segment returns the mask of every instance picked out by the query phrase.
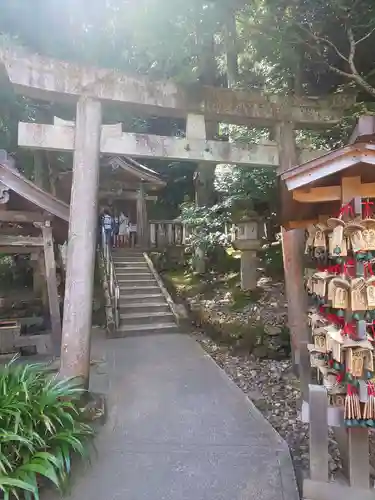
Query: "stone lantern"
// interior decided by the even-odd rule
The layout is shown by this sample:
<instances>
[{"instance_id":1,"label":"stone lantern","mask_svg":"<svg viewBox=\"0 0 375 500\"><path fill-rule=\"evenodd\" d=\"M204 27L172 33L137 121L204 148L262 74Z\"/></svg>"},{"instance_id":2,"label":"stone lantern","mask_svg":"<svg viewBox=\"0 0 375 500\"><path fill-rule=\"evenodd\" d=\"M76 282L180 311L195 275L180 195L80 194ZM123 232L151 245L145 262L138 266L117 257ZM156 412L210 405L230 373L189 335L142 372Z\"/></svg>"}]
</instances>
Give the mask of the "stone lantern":
<instances>
[{"instance_id":1,"label":"stone lantern","mask_svg":"<svg viewBox=\"0 0 375 500\"><path fill-rule=\"evenodd\" d=\"M256 289L257 284L257 269L258 265L257 250L259 250L261 246L261 240L264 230L264 221L256 214L241 218L236 225L237 229L236 234L233 240L233 247L236 249L241 251L241 287L244 291Z\"/></svg>"}]
</instances>

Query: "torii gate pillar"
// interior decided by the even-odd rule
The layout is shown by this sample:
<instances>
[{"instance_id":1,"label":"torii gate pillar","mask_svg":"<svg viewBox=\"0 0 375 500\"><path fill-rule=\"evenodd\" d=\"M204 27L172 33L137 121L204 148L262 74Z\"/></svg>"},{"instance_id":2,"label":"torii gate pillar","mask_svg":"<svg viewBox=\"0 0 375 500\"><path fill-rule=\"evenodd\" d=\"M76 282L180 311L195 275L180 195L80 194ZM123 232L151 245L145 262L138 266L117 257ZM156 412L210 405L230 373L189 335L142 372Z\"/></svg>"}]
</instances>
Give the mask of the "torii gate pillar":
<instances>
[{"instance_id":1,"label":"torii gate pillar","mask_svg":"<svg viewBox=\"0 0 375 500\"><path fill-rule=\"evenodd\" d=\"M87 386L89 378L92 307L96 241L100 142L102 113L100 102L91 98L82 96L77 103L72 187L70 213L65 296L60 373L63 377L79 377Z\"/></svg>"}]
</instances>

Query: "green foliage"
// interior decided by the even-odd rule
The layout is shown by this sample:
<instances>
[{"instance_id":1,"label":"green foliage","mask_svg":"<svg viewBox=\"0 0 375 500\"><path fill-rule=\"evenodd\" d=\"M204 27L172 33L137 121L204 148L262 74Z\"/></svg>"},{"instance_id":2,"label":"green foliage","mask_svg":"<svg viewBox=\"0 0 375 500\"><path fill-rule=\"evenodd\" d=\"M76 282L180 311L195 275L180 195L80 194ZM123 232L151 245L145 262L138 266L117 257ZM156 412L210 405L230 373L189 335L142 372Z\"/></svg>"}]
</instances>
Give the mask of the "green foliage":
<instances>
[{"instance_id":1,"label":"green foliage","mask_svg":"<svg viewBox=\"0 0 375 500\"><path fill-rule=\"evenodd\" d=\"M194 200L194 187L193 180L194 172L196 167L194 163L178 162L167 163L164 161L156 160L147 162L147 166L158 172L166 182L166 187L158 192L158 200L149 205L149 215L150 219L168 220L172 220L178 217L180 213L180 205L184 202Z\"/></svg>"},{"instance_id":2,"label":"green foliage","mask_svg":"<svg viewBox=\"0 0 375 500\"><path fill-rule=\"evenodd\" d=\"M259 289L252 291L244 291L239 287L232 289L232 302L231 309L234 311L238 311L243 310L246 306L254 303L258 301L262 293Z\"/></svg>"},{"instance_id":3,"label":"green foliage","mask_svg":"<svg viewBox=\"0 0 375 500\"><path fill-rule=\"evenodd\" d=\"M263 250L261 256L262 260L262 264L264 267L267 275L276 278L282 278L284 274L283 260L281 243L269 246Z\"/></svg>"},{"instance_id":4,"label":"green foliage","mask_svg":"<svg viewBox=\"0 0 375 500\"><path fill-rule=\"evenodd\" d=\"M48 480L61 490L66 486L71 467L72 453L85 457L87 442L93 433L90 427L83 422L79 405L79 401L84 391L72 380L61 380L51 375L43 365L23 365L14 361L0 369L0 489L5 500L11 497L20 498L21 491L26 499L38 499L41 480Z\"/></svg>"},{"instance_id":5,"label":"green foliage","mask_svg":"<svg viewBox=\"0 0 375 500\"><path fill-rule=\"evenodd\" d=\"M247 213L255 210L263 215L269 216L276 209L278 202L278 193L275 170L268 168L251 168L223 165L219 165L216 170L216 188L221 195L222 199L225 199L225 207L231 210L232 213L238 215Z\"/></svg>"}]
</instances>

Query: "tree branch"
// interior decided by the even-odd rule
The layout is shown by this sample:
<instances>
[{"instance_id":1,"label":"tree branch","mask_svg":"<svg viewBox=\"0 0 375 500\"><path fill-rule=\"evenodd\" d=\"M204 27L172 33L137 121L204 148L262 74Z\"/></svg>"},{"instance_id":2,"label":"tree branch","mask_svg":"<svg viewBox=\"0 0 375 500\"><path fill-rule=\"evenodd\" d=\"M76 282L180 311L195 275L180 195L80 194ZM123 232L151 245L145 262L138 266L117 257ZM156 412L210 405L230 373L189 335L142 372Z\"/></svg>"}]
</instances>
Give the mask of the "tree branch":
<instances>
[{"instance_id":1,"label":"tree branch","mask_svg":"<svg viewBox=\"0 0 375 500\"><path fill-rule=\"evenodd\" d=\"M350 48L349 51L348 62L351 70L354 75L358 75L358 72L355 65L354 61L356 50L356 44L353 33L352 28L347 28L347 33L349 41Z\"/></svg>"},{"instance_id":2,"label":"tree branch","mask_svg":"<svg viewBox=\"0 0 375 500\"><path fill-rule=\"evenodd\" d=\"M299 25L300 28L317 42L321 42L328 46L332 48L340 58L347 62L348 62L348 60L344 55L338 48L334 43L324 37L319 37L321 36L316 35L308 29L303 26L304 25Z\"/></svg>"},{"instance_id":3,"label":"tree branch","mask_svg":"<svg viewBox=\"0 0 375 500\"><path fill-rule=\"evenodd\" d=\"M340 58L349 64L351 73L342 70L331 64L327 61L324 61L324 56L317 46L307 45L314 50L327 66L329 70L355 82L359 86L375 98L375 87L371 86L359 73L355 64L356 46L371 35L375 31L375 27L363 37L357 41L355 40L352 28L348 28L347 32L349 43L349 54L347 58L341 53L334 43L327 39L316 35L304 27L299 25L302 30L309 34L311 38L317 42L322 42L327 46L333 48Z\"/></svg>"},{"instance_id":4,"label":"tree branch","mask_svg":"<svg viewBox=\"0 0 375 500\"><path fill-rule=\"evenodd\" d=\"M364 41L372 35L375 31L375 25L368 33L354 43L357 45L358 45Z\"/></svg>"}]
</instances>

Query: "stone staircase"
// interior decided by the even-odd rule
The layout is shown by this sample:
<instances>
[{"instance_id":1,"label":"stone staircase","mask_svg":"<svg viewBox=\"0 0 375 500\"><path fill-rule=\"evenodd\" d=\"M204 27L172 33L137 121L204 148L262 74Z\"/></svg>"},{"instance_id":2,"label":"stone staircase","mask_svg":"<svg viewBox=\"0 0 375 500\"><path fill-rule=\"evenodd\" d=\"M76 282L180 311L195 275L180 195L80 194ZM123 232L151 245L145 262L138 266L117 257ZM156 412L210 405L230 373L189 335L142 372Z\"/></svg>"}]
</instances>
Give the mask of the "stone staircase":
<instances>
[{"instance_id":1,"label":"stone staircase","mask_svg":"<svg viewBox=\"0 0 375 500\"><path fill-rule=\"evenodd\" d=\"M113 250L113 258L117 279L120 289L120 327L114 332L113 336L120 337L155 334L176 333L178 330L174 315L170 309L168 304L142 252L135 250Z\"/></svg>"}]
</instances>

